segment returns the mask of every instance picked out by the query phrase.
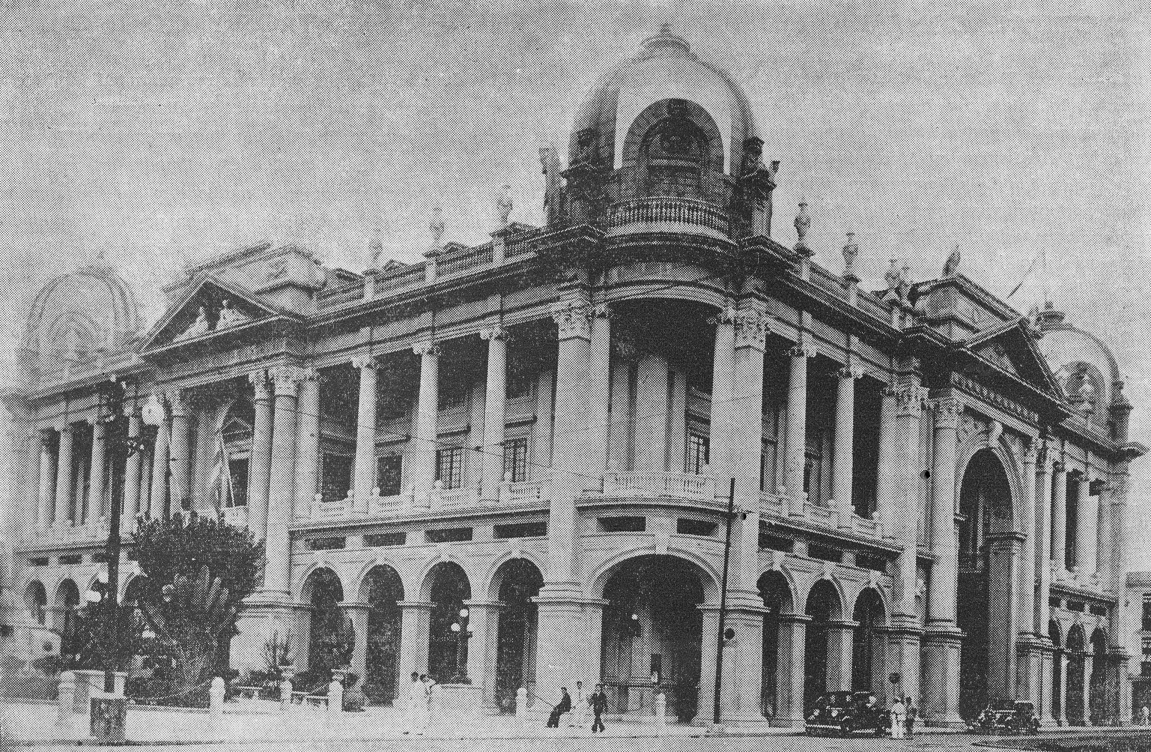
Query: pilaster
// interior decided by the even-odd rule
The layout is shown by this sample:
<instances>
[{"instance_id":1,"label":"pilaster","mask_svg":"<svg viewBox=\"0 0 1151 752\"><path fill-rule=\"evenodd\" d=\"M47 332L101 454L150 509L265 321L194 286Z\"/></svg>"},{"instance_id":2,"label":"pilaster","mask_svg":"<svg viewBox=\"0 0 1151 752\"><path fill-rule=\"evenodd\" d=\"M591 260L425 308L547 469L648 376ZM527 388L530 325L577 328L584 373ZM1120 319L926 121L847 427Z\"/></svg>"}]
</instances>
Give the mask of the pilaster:
<instances>
[{"instance_id":1,"label":"pilaster","mask_svg":"<svg viewBox=\"0 0 1151 752\"><path fill-rule=\"evenodd\" d=\"M767 721L761 713L763 607L753 605L749 597L743 605L729 606L725 612L724 627L732 630L734 637L724 640L722 685L720 694L721 704L721 724L728 726L766 725ZM717 639L719 627L719 609L717 604L706 604L699 607L703 614L701 666L696 723L710 723L713 719Z\"/></svg>"},{"instance_id":2,"label":"pilaster","mask_svg":"<svg viewBox=\"0 0 1151 752\"><path fill-rule=\"evenodd\" d=\"M488 342L486 381L484 400L483 440L481 491L483 500L491 502L499 499L499 486L503 478L504 466L503 447L505 438L507 351L508 330L497 324L480 331L480 338Z\"/></svg>"}]
</instances>

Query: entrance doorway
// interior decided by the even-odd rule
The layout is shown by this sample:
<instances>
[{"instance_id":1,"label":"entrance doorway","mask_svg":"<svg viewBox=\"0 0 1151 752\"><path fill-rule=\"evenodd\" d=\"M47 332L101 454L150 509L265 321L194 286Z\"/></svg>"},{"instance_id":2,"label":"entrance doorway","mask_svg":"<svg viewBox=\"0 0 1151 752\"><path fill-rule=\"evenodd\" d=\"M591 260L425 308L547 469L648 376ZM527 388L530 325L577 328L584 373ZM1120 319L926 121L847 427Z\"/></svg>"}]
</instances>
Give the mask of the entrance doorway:
<instances>
[{"instance_id":1,"label":"entrance doorway","mask_svg":"<svg viewBox=\"0 0 1151 752\"><path fill-rule=\"evenodd\" d=\"M495 687L495 701L501 713L514 713L516 693L520 687L526 688L532 697L535 690L535 662L537 627L537 606L533 601L543 584L543 577L539 569L527 559L517 558L504 563L497 572L498 599L501 604L498 621ZM576 696L575 686L570 689L574 703ZM585 698L593 689L584 687Z\"/></svg>"}]
</instances>

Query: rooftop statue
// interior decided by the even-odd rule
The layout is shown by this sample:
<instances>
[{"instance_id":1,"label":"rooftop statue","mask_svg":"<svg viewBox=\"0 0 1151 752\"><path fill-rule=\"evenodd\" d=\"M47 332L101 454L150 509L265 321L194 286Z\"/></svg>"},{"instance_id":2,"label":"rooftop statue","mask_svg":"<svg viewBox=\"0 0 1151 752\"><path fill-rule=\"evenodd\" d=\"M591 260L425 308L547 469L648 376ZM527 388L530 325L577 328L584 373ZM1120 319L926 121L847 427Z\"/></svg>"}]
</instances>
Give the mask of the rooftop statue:
<instances>
[{"instance_id":1,"label":"rooftop statue","mask_svg":"<svg viewBox=\"0 0 1151 752\"><path fill-rule=\"evenodd\" d=\"M511 186L506 184L502 186L496 202L497 214L499 221L501 227L507 227L509 223L509 217L514 205L510 192Z\"/></svg>"},{"instance_id":2,"label":"rooftop statue","mask_svg":"<svg viewBox=\"0 0 1151 752\"><path fill-rule=\"evenodd\" d=\"M177 341L202 335L209 332L210 328L205 307L200 305L197 316L194 322L185 331L174 338Z\"/></svg>"},{"instance_id":3,"label":"rooftop statue","mask_svg":"<svg viewBox=\"0 0 1151 752\"><path fill-rule=\"evenodd\" d=\"M445 230L445 223L442 217L442 209L439 207L435 207L432 212L432 216L429 225L433 238L432 248L437 249L441 248L441 240Z\"/></svg>"},{"instance_id":4,"label":"rooftop statue","mask_svg":"<svg viewBox=\"0 0 1151 752\"><path fill-rule=\"evenodd\" d=\"M797 241L795 246L795 250L800 251L804 251L808 250L805 242L806 235L810 227L811 221L807 211L808 204L802 197L799 203L799 210L794 221L794 225L797 235Z\"/></svg>"},{"instance_id":5,"label":"rooftop statue","mask_svg":"<svg viewBox=\"0 0 1151 752\"><path fill-rule=\"evenodd\" d=\"M383 251L381 236L381 231L378 227L373 230L373 238L368 242L369 262L369 269L379 269Z\"/></svg>"},{"instance_id":6,"label":"rooftop statue","mask_svg":"<svg viewBox=\"0 0 1151 752\"><path fill-rule=\"evenodd\" d=\"M217 329L222 329L226 327L238 325L251 320L252 318L242 313L233 307L229 298L222 301L222 307L219 313L217 324Z\"/></svg>"},{"instance_id":7,"label":"rooftop statue","mask_svg":"<svg viewBox=\"0 0 1151 752\"><path fill-rule=\"evenodd\" d=\"M858 244L855 241L855 232L847 232L847 241L842 250L843 257L845 262L844 277L855 277L854 264L859 252Z\"/></svg>"},{"instance_id":8,"label":"rooftop statue","mask_svg":"<svg viewBox=\"0 0 1151 752\"><path fill-rule=\"evenodd\" d=\"M955 248L951 253L946 260L943 269L942 276L946 278L955 276L961 260L961 253L957 244Z\"/></svg>"}]
</instances>

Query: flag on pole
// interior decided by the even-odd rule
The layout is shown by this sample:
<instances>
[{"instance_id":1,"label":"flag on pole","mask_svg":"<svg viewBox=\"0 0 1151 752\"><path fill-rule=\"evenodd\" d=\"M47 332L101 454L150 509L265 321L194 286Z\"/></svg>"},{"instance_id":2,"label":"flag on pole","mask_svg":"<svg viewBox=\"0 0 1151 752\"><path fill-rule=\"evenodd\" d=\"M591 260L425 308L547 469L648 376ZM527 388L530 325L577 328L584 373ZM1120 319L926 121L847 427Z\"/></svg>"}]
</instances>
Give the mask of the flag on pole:
<instances>
[{"instance_id":1,"label":"flag on pole","mask_svg":"<svg viewBox=\"0 0 1151 752\"><path fill-rule=\"evenodd\" d=\"M216 505L218 511L231 503L231 480L229 460L227 450L225 445L222 431L217 431L215 436L213 465L209 483L209 487L215 487Z\"/></svg>"},{"instance_id":2,"label":"flag on pole","mask_svg":"<svg viewBox=\"0 0 1151 752\"><path fill-rule=\"evenodd\" d=\"M1030 276L1040 261L1045 273L1046 269L1046 253L1044 248L1034 257L1017 285L1006 295L1008 300L1020 289ZM1046 280L1044 277L1044 296L1046 299Z\"/></svg>"}]
</instances>

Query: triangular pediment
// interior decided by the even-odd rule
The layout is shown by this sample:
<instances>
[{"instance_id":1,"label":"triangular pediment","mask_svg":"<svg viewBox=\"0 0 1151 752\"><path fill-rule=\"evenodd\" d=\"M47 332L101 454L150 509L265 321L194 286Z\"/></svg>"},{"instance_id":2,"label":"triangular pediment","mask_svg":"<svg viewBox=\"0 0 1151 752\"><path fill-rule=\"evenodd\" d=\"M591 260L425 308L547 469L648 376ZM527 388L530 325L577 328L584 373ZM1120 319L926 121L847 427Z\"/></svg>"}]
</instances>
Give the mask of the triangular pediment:
<instances>
[{"instance_id":1,"label":"triangular pediment","mask_svg":"<svg viewBox=\"0 0 1151 752\"><path fill-rule=\"evenodd\" d=\"M976 334L962 342L962 346L980 362L1025 383L1051 397L1062 401L1063 393L1046 360L1042 355L1026 319L1020 318Z\"/></svg>"},{"instance_id":2,"label":"triangular pediment","mask_svg":"<svg viewBox=\"0 0 1151 752\"><path fill-rule=\"evenodd\" d=\"M288 314L246 290L210 274L204 274L194 281L169 308L144 339L143 352L183 343L197 341L229 331L239 330L272 318L284 317Z\"/></svg>"}]
</instances>

